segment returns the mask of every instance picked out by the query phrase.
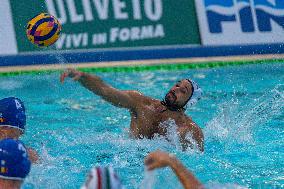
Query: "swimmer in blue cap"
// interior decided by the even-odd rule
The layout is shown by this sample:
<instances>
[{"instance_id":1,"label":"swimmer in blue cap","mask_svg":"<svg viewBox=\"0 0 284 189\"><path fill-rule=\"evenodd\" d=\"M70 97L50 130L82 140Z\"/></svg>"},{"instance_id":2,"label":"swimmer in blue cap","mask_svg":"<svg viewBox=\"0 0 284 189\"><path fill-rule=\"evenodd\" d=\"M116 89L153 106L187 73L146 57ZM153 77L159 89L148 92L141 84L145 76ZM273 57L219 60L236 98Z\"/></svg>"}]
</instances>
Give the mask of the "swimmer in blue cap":
<instances>
[{"instance_id":1,"label":"swimmer in blue cap","mask_svg":"<svg viewBox=\"0 0 284 189\"><path fill-rule=\"evenodd\" d=\"M89 74L72 69L67 69L60 77L61 82L64 82L65 78L69 77L76 81L79 81L83 86L97 95L101 96L105 100L118 107L126 108L130 111L131 117L131 123L130 127L132 136L136 138L143 138L145 137L150 139L154 137L156 134L166 136L168 132L167 126L165 126L169 120L173 120L177 126L177 129L183 149L189 147L193 148L196 147L203 151L203 144L204 137L201 129L190 117L185 114L185 106L192 106L201 98L202 92L201 88L193 81L189 79L184 79L176 83L165 96L163 101L146 96L137 91L129 90L123 91L112 87L101 80L98 76ZM188 138L188 134L190 135L193 140Z\"/></svg>"},{"instance_id":2,"label":"swimmer in blue cap","mask_svg":"<svg viewBox=\"0 0 284 189\"><path fill-rule=\"evenodd\" d=\"M25 132L26 118L25 111L25 107L23 103L20 99L13 97L7 97L9 98L0 99L0 140L3 139L8 138L19 139L20 136ZM36 162L38 160L38 156L36 152L30 148L28 148L29 157L30 157L32 162Z\"/></svg>"},{"instance_id":3,"label":"swimmer in blue cap","mask_svg":"<svg viewBox=\"0 0 284 189\"><path fill-rule=\"evenodd\" d=\"M26 178L30 171L31 165L31 163L28 157L26 148L25 148L24 144L17 140L11 139L5 139L0 141L0 188L7 189L20 189L23 182L25 178Z\"/></svg>"}]
</instances>

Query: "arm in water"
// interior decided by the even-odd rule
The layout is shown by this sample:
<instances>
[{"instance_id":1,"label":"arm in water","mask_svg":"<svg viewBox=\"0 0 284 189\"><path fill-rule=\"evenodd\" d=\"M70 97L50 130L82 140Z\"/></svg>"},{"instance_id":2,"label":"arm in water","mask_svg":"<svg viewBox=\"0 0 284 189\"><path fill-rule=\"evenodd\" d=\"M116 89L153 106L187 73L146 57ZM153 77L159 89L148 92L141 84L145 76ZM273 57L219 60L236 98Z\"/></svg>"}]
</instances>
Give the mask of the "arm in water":
<instances>
[{"instance_id":1,"label":"arm in water","mask_svg":"<svg viewBox=\"0 0 284 189\"><path fill-rule=\"evenodd\" d=\"M169 166L173 170L185 189L201 189L204 187L203 186L193 174L185 168L183 164L175 157L170 155L167 153L161 151L157 151L149 154L145 159L145 166L146 164L148 170L153 170L157 168L160 168Z\"/></svg>"},{"instance_id":2,"label":"arm in water","mask_svg":"<svg viewBox=\"0 0 284 189\"><path fill-rule=\"evenodd\" d=\"M66 77L70 77L71 78L75 81L79 81L83 86L97 95L102 97L105 100L109 102L118 107L126 108L132 110L136 109L137 103L137 99L141 97L143 97L144 96L137 91L123 91L112 87L101 80L101 78L95 75L91 75L83 72L78 71L74 69L67 69L62 75L61 73L60 81L63 83Z\"/></svg>"}]
</instances>

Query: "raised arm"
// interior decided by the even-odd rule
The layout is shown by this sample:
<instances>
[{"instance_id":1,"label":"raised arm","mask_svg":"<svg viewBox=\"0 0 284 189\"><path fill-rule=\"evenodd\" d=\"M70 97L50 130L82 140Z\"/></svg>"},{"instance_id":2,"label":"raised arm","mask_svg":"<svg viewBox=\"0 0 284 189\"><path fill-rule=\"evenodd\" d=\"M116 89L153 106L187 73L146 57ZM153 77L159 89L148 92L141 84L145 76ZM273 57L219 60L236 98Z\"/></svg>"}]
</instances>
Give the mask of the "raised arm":
<instances>
[{"instance_id":1,"label":"raised arm","mask_svg":"<svg viewBox=\"0 0 284 189\"><path fill-rule=\"evenodd\" d=\"M167 167L169 166L173 170L185 189L201 189L204 187L203 186L193 174L185 168L181 162L174 156L172 156L167 153L161 151L157 151L149 154L145 159L145 165L147 166L148 170L153 170L157 168Z\"/></svg>"},{"instance_id":2,"label":"raised arm","mask_svg":"<svg viewBox=\"0 0 284 189\"><path fill-rule=\"evenodd\" d=\"M76 81L79 81L83 86L97 95L101 96L103 99L109 102L118 107L121 107L129 109L135 109L137 104L137 99L142 98L143 98L143 95L136 91L125 91L119 90L114 88L102 81L99 77L95 75L91 75L83 72L78 71L74 69L68 69L63 73L61 74L60 81L63 83L66 77L69 77Z\"/></svg>"}]
</instances>

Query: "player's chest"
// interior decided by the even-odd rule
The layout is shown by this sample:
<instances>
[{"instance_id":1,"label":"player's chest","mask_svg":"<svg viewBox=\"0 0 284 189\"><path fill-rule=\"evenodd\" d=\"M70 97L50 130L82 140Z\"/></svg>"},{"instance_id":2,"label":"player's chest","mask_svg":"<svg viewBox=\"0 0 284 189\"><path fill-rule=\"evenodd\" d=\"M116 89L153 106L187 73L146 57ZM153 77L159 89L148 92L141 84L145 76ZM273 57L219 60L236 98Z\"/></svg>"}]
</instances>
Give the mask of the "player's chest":
<instances>
[{"instance_id":1,"label":"player's chest","mask_svg":"<svg viewBox=\"0 0 284 189\"><path fill-rule=\"evenodd\" d=\"M184 121L183 116L179 116L181 115L177 112L170 111L165 108L165 107L157 105L150 105L143 107L140 112L140 119L141 117L144 121L151 122L151 125L156 125L162 122L169 120L169 119L174 120L175 120L176 124L182 124Z\"/></svg>"}]
</instances>

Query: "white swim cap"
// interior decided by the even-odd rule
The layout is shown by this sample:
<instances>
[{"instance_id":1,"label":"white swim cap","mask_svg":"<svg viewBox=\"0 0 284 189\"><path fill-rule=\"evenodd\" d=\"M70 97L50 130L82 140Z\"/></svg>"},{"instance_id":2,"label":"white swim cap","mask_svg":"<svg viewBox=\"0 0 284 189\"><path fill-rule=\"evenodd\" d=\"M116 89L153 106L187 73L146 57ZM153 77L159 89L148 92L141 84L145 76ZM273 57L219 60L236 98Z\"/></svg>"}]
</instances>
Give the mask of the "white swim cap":
<instances>
[{"instance_id":1,"label":"white swim cap","mask_svg":"<svg viewBox=\"0 0 284 189\"><path fill-rule=\"evenodd\" d=\"M192 86L192 94L187 103L189 105L187 106L192 106L196 104L198 101L199 100L200 100L203 93L202 89L199 87L197 83L190 79L185 79L190 82Z\"/></svg>"},{"instance_id":2,"label":"white swim cap","mask_svg":"<svg viewBox=\"0 0 284 189\"><path fill-rule=\"evenodd\" d=\"M122 185L120 180L114 171L112 167L95 167L93 168L92 168L85 183L84 184L81 188L82 189L106 189L104 188L113 189L124 189L124 186Z\"/></svg>"}]
</instances>

